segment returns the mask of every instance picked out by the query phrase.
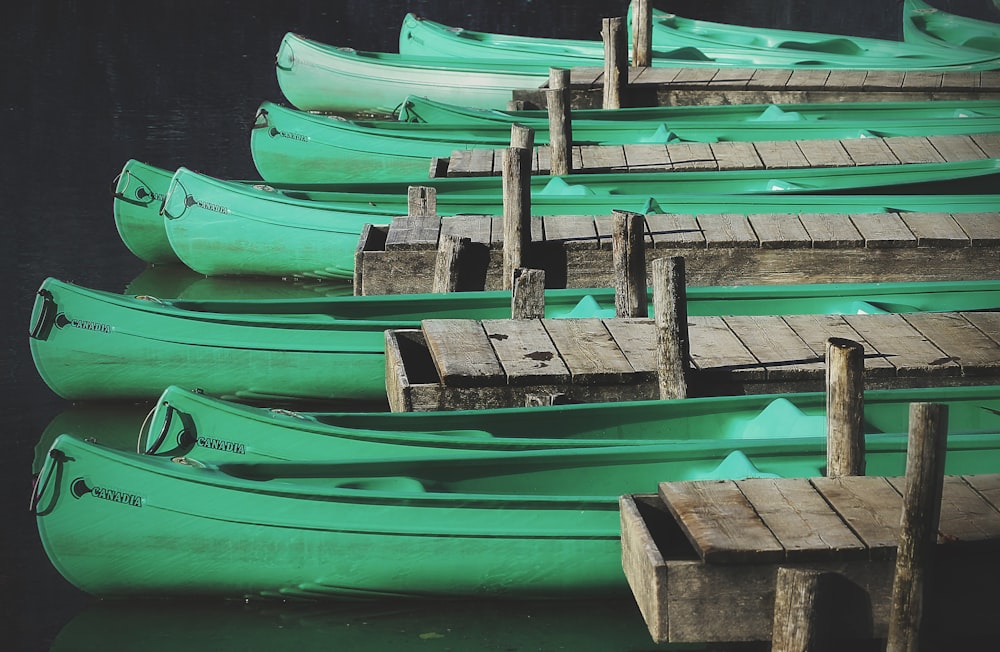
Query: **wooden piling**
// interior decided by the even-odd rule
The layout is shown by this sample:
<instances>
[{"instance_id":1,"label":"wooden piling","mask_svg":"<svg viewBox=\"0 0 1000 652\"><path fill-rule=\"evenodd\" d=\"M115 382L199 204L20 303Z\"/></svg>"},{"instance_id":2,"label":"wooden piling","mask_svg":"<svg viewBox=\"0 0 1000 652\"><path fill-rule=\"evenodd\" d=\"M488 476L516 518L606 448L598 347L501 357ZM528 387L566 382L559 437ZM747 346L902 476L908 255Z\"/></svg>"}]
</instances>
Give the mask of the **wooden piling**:
<instances>
[{"instance_id":1,"label":"wooden piling","mask_svg":"<svg viewBox=\"0 0 1000 652\"><path fill-rule=\"evenodd\" d=\"M531 158L533 148L534 130L515 123L512 127L511 140L511 147L504 151L502 177L502 189L504 238L503 243L503 286L506 291L512 288L514 270L523 266L523 256L531 241L531 197L530 192Z\"/></svg>"},{"instance_id":2,"label":"wooden piling","mask_svg":"<svg viewBox=\"0 0 1000 652\"><path fill-rule=\"evenodd\" d=\"M933 558L939 525L946 453L948 408L944 404L914 403L910 405L905 487L898 545L887 641L887 652L913 652L917 650L925 600L925 586Z\"/></svg>"},{"instance_id":3,"label":"wooden piling","mask_svg":"<svg viewBox=\"0 0 1000 652\"><path fill-rule=\"evenodd\" d=\"M437 215L436 210L436 188L432 187L416 186L410 186L408 189L408 216L413 217L433 217Z\"/></svg>"},{"instance_id":4,"label":"wooden piling","mask_svg":"<svg viewBox=\"0 0 1000 652\"><path fill-rule=\"evenodd\" d=\"M660 399L685 398L687 394L687 372L689 365L690 346L689 342L684 258L678 256L655 259L652 265L654 314L657 333L657 365Z\"/></svg>"},{"instance_id":5,"label":"wooden piling","mask_svg":"<svg viewBox=\"0 0 1000 652\"><path fill-rule=\"evenodd\" d=\"M781 567L777 570L771 652L816 652L830 648L827 642L828 635L824 630L829 614L823 614L821 590L827 572L813 569Z\"/></svg>"},{"instance_id":6,"label":"wooden piling","mask_svg":"<svg viewBox=\"0 0 1000 652\"><path fill-rule=\"evenodd\" d=\"M546 91L546 99L549 122L549 134L550 168L552 175L565 175L572 172L572 140L570 82L570 71L566 69L550 68L549 87Z\"/></svg>"},{"instance_id":7,"label":"wooden piling","mask_svg":"<svg viewBox=\"0 0 1000 652\"><path fill-rule=\"evenodd\" d=\"M602 19L602 37L604 44L604 66L603 109L616 109L622 106L621 98L623 86L627 83L628 65L627 40L622 17L616 17Z\"/></svg>"},{"instance_id":8,"label":"wooden piling","mask_svg":"<svg viewBox=\"0 0 1000 652\"><path fill-rule=\"evenodd\" d=\"M632 31L633 36L632 65L636 67L646 67L652 65L652 39L651 35L652 5L649 0L633 0Z\"/></svg>"},{"instance_id":9,"label":"wooden piling","mask_svg":"<svg viewBox=\"0 0 1000 652\"><path fill-rule=\"evenodd\" d=\"M432 291L434 293L445 293L457 291L460 284L461 268L461 259L464 252L471 242L471 238L458 236L453 234L443 234L440 239L435 264L435 270Z\"/></svg>"},{"instance_id":10,"label":"wooden piling","mask_svg":"<svg viewBox=\"0 0 1000 652\"><path fill-rule=\"evenodd\" d=\"M643 214L625 211L614 210L612 214L612 253L615 282L615 299L616 317L623 318L648 317L648 307L645 250L645 218Z\"/></svg>"},{"instance_id":11,"label":"wooden piling","mask_svg":"<svg viewBox=\"0 0 1000 652\"><path fill-rule=\"evenodd\" d=\"M518 268L513 271L512 284L512 319L539 319L544 318L545 299L544 295L545 279L544 270L534 269Z\"/></svg>"},{"instance_id":12,"label":"wooden piling","mask_svg":"<svg viewBox=\"0 0 1000 652\"><path fill-rule=\"evenodd\" d=\"M865 475L864 404L864 348L859 342L841 338L828 338L825 346L826 372L827 445L827 476L834 478L848 476Z\"/></svg>"}]
</instances>

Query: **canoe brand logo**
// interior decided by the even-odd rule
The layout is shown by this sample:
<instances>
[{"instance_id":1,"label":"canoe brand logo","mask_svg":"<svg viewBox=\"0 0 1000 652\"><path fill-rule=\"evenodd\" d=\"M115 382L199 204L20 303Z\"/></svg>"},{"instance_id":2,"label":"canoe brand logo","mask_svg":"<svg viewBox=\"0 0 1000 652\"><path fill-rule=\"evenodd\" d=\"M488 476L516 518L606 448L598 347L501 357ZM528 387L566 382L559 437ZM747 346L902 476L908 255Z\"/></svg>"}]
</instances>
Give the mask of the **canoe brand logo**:
<instances>
[{"instance_id":1,"label":"canoe brand logo","mask_svg":"<svg viewBox=\"0 0 1000 652\"><path fill-rule=\"evenodd\" d=\"M55 325L61 329L67 326L70 326L84 330L92 331L106 334L110 334L113 330L110 325L87 320L81 320L69 318L64 313L60 313L56 316Z\"/></svg>"},{"instance_id":2,"label":"canoe brand logo","mask_svg":"<svg viewBox=\"0 0 1000 652\"><path fill-rule=\"evenodd\" d=\"M75 498L79 499L88 494L89 494L99 499L131 506L136 507L142 507L143 501L141 496L123 491L99 486L90 486L84 478L76 478L71 485L71 493Z\"/></svg>"},{"instance_id":3,"label":"canoe brand logo","mask_svg":"<svg viewBox=\"0 0 1000 652\"><path fill-rule=\"evenodd\" d=\"M279 136L290 139L305 142L309 142L310 138L304 135L286 131L282 131L272 127L268 133L273 137Z\"/></svg>"},{"instance_id":4,"label":"canoe brand logo","mask_svg":"<svg viewBox=\"0 0 1000 652\"><path fill-rule=\"evenodd\" d=\"M245 455L245 444L238 442L234 442L207 437L198 437L197 442L199 446L210 449L215 450L242 455Z\"/></svg>"},{"instance_id":5,"label":"canoe brand logo","mask_svg":"<svg viewBox=\"0 0 1000 652\"><path fill-rule=\"evenodd\" d=\"M232 211L226 207L221 205L203 201L199 200L195 200L194 204L205 210L211 211L223 214L228 214Z\"/></svg>"}]
</instances>

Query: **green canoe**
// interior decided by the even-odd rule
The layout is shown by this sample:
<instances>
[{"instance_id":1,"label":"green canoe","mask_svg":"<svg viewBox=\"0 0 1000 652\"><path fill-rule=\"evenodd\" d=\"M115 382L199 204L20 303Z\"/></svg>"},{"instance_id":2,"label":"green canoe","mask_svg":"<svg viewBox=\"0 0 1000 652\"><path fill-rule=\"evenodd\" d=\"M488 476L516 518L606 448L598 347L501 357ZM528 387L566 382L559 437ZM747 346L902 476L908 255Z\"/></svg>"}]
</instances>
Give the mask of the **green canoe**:
<instances>
[{"instance_id":1,"label":"green canoe","mask_svg":"<svg viewBox=\"0 0 1000 652\"><path fill-rule=\"evenodd\" d=\"M69 399L153 399L169 384L200 388L209 394L248 401L351 400L385 401L384 330L418 327L420 320L434 318L510 318L510 293L493 292L274 300L173 300L123 295L85 288L49 278L41 284L30 319L30 350L41 378L59 395ZM1000 281L951 283L837 284L790 286L690 287L688 312L693 315L738 314L812 314L947 311L1000 308ZM613 317L615 296L610 289L547 290L546 315L552 318Z\"/></svg>"},{"instance_id":2,"label":"green canoe","mask_svg":"<svg viewBox=\"0 0 1000 652\"><path fill-rule=\"evenodd\" d=\"M114 211L118 231L129 250L150 263L177 260L205 275L247 274L317 278L351 278L359 236L365 224L388 224L392 217L407 214L407 187L417 185L436 187L438 215L501 215L500 176L298 186L221 180L180 167L166 188L159 185L167 174L135 161L128 161L116 185ZM645 213L740 213L839 212L862 213L908 210L955 213L996 211L999 204L995 195L952 194L957 187L995 183L997 158L949 163L844 168L574 175L566 177L532 176L531 207L533 215L609 215L615 209ZM904 194L909 188L890 184L918 184L920 195ZM865 194L837 194L849 189ZM162 205L154 197L165 195Z\"/></svg>"},{"instance_id":3,"label":"green canoe","mask_svg":"<svg viewBox=\"0 0 1000 652\"><path fill-rule=\"evenodd\" d=\"M509 146L511 124L493 120L448 124L379 120L360 121L315 114L265 102L260 105L250 137L250 148L256 169L265 181L281 183L313 183L382 180L428 176L434 158L449 158L455 150L503 148ZM1000 131L1000 113L988 115L975 111L976 102L954 104L955 109L936 109L939 118L909 118L906 114L929 115L932 111L927 102L869 109L867 118L853 108L843 111L853 119L839 119L840 104L824 104L801 112L773 106L756 106L756 116L746 120L700 117L694 112L653 121L573 120L574 145L607 145L642 143L799 140L907 136L938 136L948 134L979 134ZM535 129L535 143L548 145L548 118L538 117L525 125ZM1000 104L991 101L982 109L996 109ZM956 117L956 110L966 112L967 117Z\"/></svg>"},{"instance_id":4,"label":"green canoe","mask_svg":"<svg viewBox=\"0 0 1000 652\"><path fill-rule=\"evenodd\" d=\"M656 67L826 68L835 69L882 69L891 70L924 69L992 69L1000 65L995 57L979 51L938 45L786 30L751 28L690 19L655 11L652 24L653 52L652 65ZM581 40L518 36L480 32L445 25L407 13L400 30L399 53L416 57L437 57L465 60L489 59L542 62L555 67L600 67L604 65L604 44L599 40Z\"/></svg>"},{"instance_id":5,"label":"green canoe","mask_svg":"<svg viewBox=\"0 0 1000 652\"><path fill-rule=\"evenodd\" d=\"M925 44L961 47L1000 55L1000 24L992 22L957 15L935 8L923 0L903 0L903 35L904 41L915 44Z\"/></svg>"},{"instance_id":6,"label":"green canoe","mask_svg":"<svg viewBox=\"0 0 1000 652\"><path fill-rule=\"evenodd\" d=\"M618 496L653 491L660 481L816 475L825 462L825 437L790 440L748 439L705 456L700 446L682 442L639 445L350 461L309 459L283 462L202 462L194 456L156 456L127 453L65 435L56 438L36 480L31 500L44 549L57 570L73 585L98 597L202 597L301 599L399 597L585 597L626 592L621 566ZM979 473L997 468L1000 437L994 432L949 435L947 473ZM905 458L905 437L870 438L866 466L869 474L898 474ZM698 471L688 471L687 461L700 460Z\"/></svg>"},{"instance_id":7,"label":"green canoe","mask_svg":"<svg viewBox=\"0 0 1000 652\"><path fill-rule=\"evenodd\" d=\"M251 462L314 459L408 459L430 455L460 457L492 452L649 445L672 441L677 451L687 450L688 456L664 467L664 474L684 480L709 476L732 451L741 451L761 468L775 469L779 457L818 448L826 436L826 396L824 392L696 398L465 411L381 413L304 412L242 405L171 386L160 396L137 447L141 453L164 456L190 456L204 462ZM949 430L954 441L964 432L971 443L983 433L1000 433L1000 387L965 387L870 391L865 394L864 428L869 445L888 452L893 444L904 449L910 402L942 402L949 407ZM795 473L818 474L824 462L813 459ZM1000 434L993 434L993 441L1000 442Z\"/></svg>"}]
</instances>

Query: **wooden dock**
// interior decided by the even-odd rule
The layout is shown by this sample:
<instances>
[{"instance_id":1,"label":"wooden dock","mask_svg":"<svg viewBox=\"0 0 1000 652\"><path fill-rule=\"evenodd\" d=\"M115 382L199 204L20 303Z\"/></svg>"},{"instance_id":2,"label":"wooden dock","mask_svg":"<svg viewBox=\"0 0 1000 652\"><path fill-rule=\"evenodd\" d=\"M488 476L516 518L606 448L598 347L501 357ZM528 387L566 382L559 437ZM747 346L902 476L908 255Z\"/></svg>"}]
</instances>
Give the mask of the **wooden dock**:
<instances>
[{"instance_id":1,"label":"wooden dock","mask_svg":"<svg viewBox=\"0 0 1000 652\"><path fill-rule=\"evenodd\" d=\"M906 136L879 138L826 139L782 141L605 145L574 145L572 168L576 173L748 170L876 166L973 160L1000 157L1000 133L970 135ZM482 176L501 175L503 149L468 149L454 151L449 159L435 161L431 166L430 176ZM551 173L549 146L534 147L532 159L532 175Z\"/></svg>"},{"instance_id":2,"label":"wooden dock","mask_svg":"<svg viewBox=\"0 0 1000 652\"><path fill-rule=\"evenodd\" d=\"M914 70L910 71L821 69L774 69L629 67L627 85L622 91L622 106L637 106L749 104L823 102L873 102L972 99L994 99L1000 96L1000 71L952 71ZM572 108L601 108L604 82L604 67L579 67L571 69L570 78ZM513 92L513 99L543 109L546 105L544 89L518 89Z\"/></svg>"},{"instance_id":3,"label":"wooden dock","mask_svg":"<svg viewBox=\"0 0 1000 652\"><path fill-rule=\"evenodd\" d=\"M770 641L775 600L775 580L779 567L828 570L836 577L830 602L835 636L845 639L885 638L889 615L903 492L903 478L847 477L802 479L761 479L660 483L657 494L626 495L620 499L623 567L653 640L660 642ZM996 578L1000 576L1000 474L945 477L934 572L923 614L937 635L963 637L993 635L997 605Z\"/></svg>"},{"instance_id":4,"label":"wooden dock","mask_svg":"<svg viewBox=\"0 0 1000 652\"><path fill-rule=\"evenodd\" d=\"M865 214L722 214L712 215L646 214L645 253L648 277L652 259L669 256L683 256L687 261L688 285L756 285L804 283L974 280L995 278L1000 265L1000 212L947 214L889 212ZM389 225L368 227L360 239L355 262L354 293L364 295L431 292L439 242L445 234L469 238L470 244L463 265L463 289L502 289L503 225L501 216L466 216L446 217L397 217ZM527 266L545 270L547 288L613 286L612 217L603 215L533 217Z\"/></svg>"},{"instance_id":5,"label":"wooden dock","mask_svg":"<svg viewBox=\"0 0 1000 652\"><path fill-rule=\"evenodd\" d=\"M392 411L479 409L525 405L533 397L558 396L569 402L590 402L658 399L655 322L648 319L591 319L493 320L424 320L421 328L387 331L387 388ZM1000 312L966 312L958 313L774 316L693 316L688 318L690 346L689 396L821 391L825 388L825 342L832 337L855 341L865 346L864 383L868 389L910 387L1000 384Z\"/></svg>"}]
</instances>

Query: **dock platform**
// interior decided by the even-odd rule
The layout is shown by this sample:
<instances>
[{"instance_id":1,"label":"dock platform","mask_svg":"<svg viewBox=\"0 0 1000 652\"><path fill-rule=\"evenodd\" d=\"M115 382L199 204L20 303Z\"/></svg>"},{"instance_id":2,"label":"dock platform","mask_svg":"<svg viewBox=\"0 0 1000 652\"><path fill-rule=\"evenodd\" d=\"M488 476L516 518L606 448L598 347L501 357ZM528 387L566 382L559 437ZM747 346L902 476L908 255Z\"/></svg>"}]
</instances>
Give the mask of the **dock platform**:
<instances>
[{"instance_id":1,"label":"dock platform","mask_svg":"<svg viewBox=\"0 0 1000 652\"><path fill-rule=\"evenodd\" d=\"M392 411L428 411L523 406L534 397L558 397L571 403L658 399L656 327L651 319L589 319L479 320L424 320L420 329L389 330L386 335L386 383ZM825 342L833 337L855 341L865 346L864 383L868 389L1000 384L1000 312L960 312L952 313L773 316L694 316L688 317L690 358L687 382L691 396L821 391L825 388Z\"/></svg>"},{"instance_id":2,"label":"dock platform","mask_svg":"<svg viewBox=\"0 0 1000 652\"><path fill-rule=\"evenodd\" d=\"M760 479L660 483L657 493L625 495L620 499L623 568L651 635L659 643L762 641L771 640L777 570L781 567L827 570L835 576L830 604L834 630L844 639L885 638L890 610L896 548L899 532L904 478L844 477L840 478ZM998 601L994 582L1000 573L1000 475L945 476L934 572L924 615L936 635L963 637L992 634Z\"/></svg>"}]
</instances>

